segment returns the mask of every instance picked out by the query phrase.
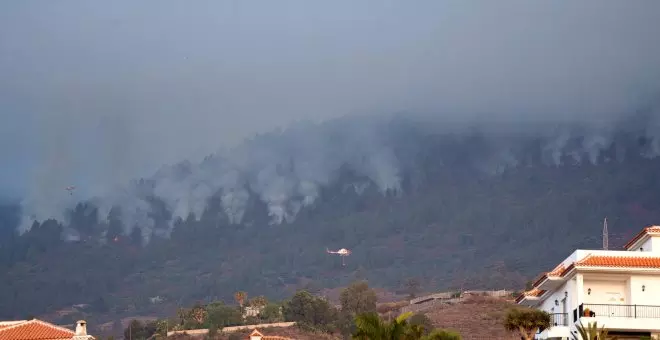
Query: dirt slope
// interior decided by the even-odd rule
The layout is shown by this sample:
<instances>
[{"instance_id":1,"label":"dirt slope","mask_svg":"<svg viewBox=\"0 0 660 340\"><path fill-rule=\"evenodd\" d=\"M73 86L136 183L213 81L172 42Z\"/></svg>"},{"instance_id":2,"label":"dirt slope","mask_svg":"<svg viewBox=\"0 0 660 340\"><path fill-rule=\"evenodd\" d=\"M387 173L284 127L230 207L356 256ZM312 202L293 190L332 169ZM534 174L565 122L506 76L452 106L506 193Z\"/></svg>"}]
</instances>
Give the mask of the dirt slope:
<instances>
[{"instance_id":1,"label":"dirt slope","mask_svg":"<svg viewBox=\"0 0 660 340\"><path fill-rule=\"evenodd\" d=\"M435 326L441 328L452 329L460 332L464 340L483 340L487 339L500 340L518 340L520 337L508 332L503 328L502 323L508 309L514 306L512 302L501 299L481 297L474 297L459 303L451 305L436 305L424 312L432 321Z\"/></svg>"}]
</instances>

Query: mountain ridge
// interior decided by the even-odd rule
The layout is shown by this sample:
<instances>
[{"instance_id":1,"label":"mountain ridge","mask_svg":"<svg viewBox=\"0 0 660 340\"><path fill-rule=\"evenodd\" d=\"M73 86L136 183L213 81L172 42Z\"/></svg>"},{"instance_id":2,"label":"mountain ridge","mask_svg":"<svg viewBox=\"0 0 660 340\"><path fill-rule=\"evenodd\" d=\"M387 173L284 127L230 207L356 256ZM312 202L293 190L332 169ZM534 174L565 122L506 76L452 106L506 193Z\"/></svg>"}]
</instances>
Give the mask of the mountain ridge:
<instances>
[{"instance_id":1,"label":"mountain ridge","mask_svg":"<svg viewBox=\"0 0 660 340\"><path fill-rule=\"evenodd\" d=\"M154 227L168 230L161 235L154 234L147 243L140 228L127 229L115 210L105 222L94 208L80 203L73 211L68 224L52 220L38 223L22 235L11 232L0 241L0 280L9 284L0 291L0 300L8 302L0 308L1 316L12 319L29 313L44 313L62 306L91 302L95 315L113 317L159 310L148 298L159 295L169 304L186 304L215 297L230 300L234 291L243 290L280 299L298 288L318 289L343 286L355 279L367 279L374 285L396 290L408 278L417 277L427 291L452 288L483 289L520 288L539 272L552 267L577 247L598 247L603 217L608 216L612 248L647 224L660 221L658 170L660 159L643 157L649 141L624 133L601 151L593 164L578 137L566 143L557 166L552 151L544 157L538 138L523 138L526 143L513 144L523 157L495 172L483 171L481 159L489 160L490 140L479 136L413 135L416 130L403 126L392 144L395 156L401 155L400 190L383 190L369 176L343 164L331 184L319 187L314 203L300 209L288 223L273 224L268 205L248 184L244 222L236 225L223 212L222 195L213 195L200 215L169 222L168 204L152 196ZM15 226L20 215L15 207L4 209L0 216L5 234ZM325 254L326 247L352 249L344 268L337 258ZM280 171L287 173L285 160ZM73 235L61 242L63 235Z\"/></svg>"}]
</instances>

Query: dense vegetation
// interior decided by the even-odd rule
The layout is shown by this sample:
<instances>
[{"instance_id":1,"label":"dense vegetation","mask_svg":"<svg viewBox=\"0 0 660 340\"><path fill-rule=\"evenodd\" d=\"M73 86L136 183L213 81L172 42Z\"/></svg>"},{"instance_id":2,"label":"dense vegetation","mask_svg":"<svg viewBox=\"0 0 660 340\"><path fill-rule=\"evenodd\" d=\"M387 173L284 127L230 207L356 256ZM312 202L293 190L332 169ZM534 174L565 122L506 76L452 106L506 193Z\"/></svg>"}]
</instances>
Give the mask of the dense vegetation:
<instances>
[{"instance_id":1,"label":"dense vegetation","mask_svg":"<svg viewBox=\"0 0 660 340\"><path fill-rule=\"evenodd\" d=\"M208 338L217 338L223 327L230 326L287 321L296 322L296 327L311 334L335 336L335 338L411 340L461 340L460 334L447 330L435 329L429 319L423 314L404 313L387 321L377 313L377 300L375 291L370 288L366 282L355 282L341 292L341 305L337 307L333 306L324 298L315 296L304 290L299 290L290 298L280 304L270 303L262 296L253 299L248 302L244 301L246 295L243 291L236 294L236 305L228 305L216 302L204 305L196 305L191 308L178 310L176 318L164 319L147 322L133 320L124 331L124 339L144 340L155 335L158 338L164 337L168 331L179 331L199 329L208 329ZM247 306L261 311L258 315L244 317Z\"/></svg>"},{"instance_id":2,"label":"dense vegetation","mask_svg":"<svg viewBox=\"0 0 660 340\"><path fill-rule=\"evenodd\" d=\"M144 246L138 231L124 236L119 220L111 214L106 222L99 223L94 208L81 203L72 214L70 228L82 235L79 242L61 242L63 227L58 221L45 221L21 236L12 233L20 215L17 207L5 206L0 211L0 302L0 318L5 319L50 312L75 304L90 304L83 310L89 316L112 320L133 315L161 315L178 306L222 300L231 301L236 290L262 294L271 299L281 299L302 288L316 293L323 288L344 286L356 279L368 279L372 285L401 290L414 277L422 291L456 288L520 288L541 270L549 269L576 247L599 247L602 219L608 216L611 246L619 245L645 225L660 221L659 160L640 157L638 152L628 152L625 161L606 161L613 150L604 150L597 165L572 162L568 155L561 166L547 165L540 161L540 155L531 152L525 165L509 168L496 175L485 175L468 166L467 155L482 146L479 141L451 142L424 139L425 147L415 151L405 150L418 166L403 172L403 193L382 195L373 187L360 194L348 189L358 176L347 168L342 171L336 184L325 188L314 206L301 210L294 222L271 226L263 201L252 199L247 213L249 222L234 226L219 216L220 207L212 203L198 220L192 217L177 221L170 238L155 238ZM325 248L345 247L353 251L343 267L339 258L325 254ZM615 146L634 149L637 144ZM442 160L433 156L442 151Z\"/></svg>"}]
</instances>

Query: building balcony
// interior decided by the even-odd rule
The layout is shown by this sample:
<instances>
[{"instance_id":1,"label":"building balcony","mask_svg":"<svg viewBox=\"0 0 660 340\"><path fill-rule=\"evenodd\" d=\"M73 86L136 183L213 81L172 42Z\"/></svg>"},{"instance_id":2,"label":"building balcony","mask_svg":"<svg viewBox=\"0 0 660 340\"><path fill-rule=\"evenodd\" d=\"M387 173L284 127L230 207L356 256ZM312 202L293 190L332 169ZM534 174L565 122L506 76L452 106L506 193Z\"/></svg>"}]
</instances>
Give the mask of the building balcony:
<instances>
[{"instance_id":1,"label":"building balcony","mask_svg":"<svg viewBox=\"0 0 660 340\"><path fill-rule=\"evenodd\" d=\"M551 318L551 327L556 326L568 326L568 313L553 313L555 314L550 314Z\"/></svg>"},{"instance_id":2,"label":"building balcony","mask_svg":"<svg viewBox=\"0 0 660 340\"><path fill-rule=\"evenodd\" d=\"M657 330L660 326L660 306L646 305L592 304L581 304L578 308L573 311L573 319L577 323L581 322L585 326L590 323L597 322L598 326L614 330Z\"/></svg>"},{"instance_id":3,"label":"building balcony","mask_svg":"<svg viewBox=\"0 0 660 340\"><path fill-rule=\"evenodd\" d=\"M571 336L569 327L568 326L568 313L551 313L550 316L551 317L550 321L550 327L537 334L536 339L545 339L568 338Z\"/></svg>"},{"instance_id":4,"label":"building balcony","mask_svg":"<svg viewBox=\"0 0 660 340\"><path fill-rule=\"evenodd\" d=\"M660 319L660 306L642 305L629 305L607 304L582 304L579 309L581 317L587 316L584 311L588 309L589 313L589 317L612 317L635 318L647 318Z\"/></svg>"}]
</instances>

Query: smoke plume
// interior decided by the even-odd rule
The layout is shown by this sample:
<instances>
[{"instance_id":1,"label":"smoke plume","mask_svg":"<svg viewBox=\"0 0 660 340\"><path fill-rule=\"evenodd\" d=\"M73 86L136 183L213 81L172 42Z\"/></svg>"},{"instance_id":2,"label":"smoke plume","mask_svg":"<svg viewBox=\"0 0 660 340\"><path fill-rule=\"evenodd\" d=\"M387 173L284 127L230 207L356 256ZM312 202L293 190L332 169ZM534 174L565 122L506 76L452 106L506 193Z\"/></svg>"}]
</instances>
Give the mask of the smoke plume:
<instances>
[{"instance_id":1,"label":"smoke plume","mask_svg":"<svg viewBox=\"0 0 660 340\"><path fill-rule=\"evenodd\" d=\"M452 136L460 140L481 137L470 163L483 174L496 174L528 163L525 140L539 139L538 151L547 165L558 165L565 161L598 163L623 134L649 138L641 153L654 158L660 151L657 96L660 91L660 3L653 1L544 2L502 1L476 4L427 1L416 3L371 1L318 4L291 0L263 4L215 2L190 6L164 0L155 4L115 1L111 7L75 1L55 4L0 3L0 100L3 112L0 125L1 195L21 200L24 216L20 231L28 231L33 222L53 218L67 223L67 212L79 202L91 202L98 208L101 221L117 207L127 232L137 225L146 239L162 231L152 217L153 199L158 198L175 218L201 217L211 197L217 198L228 221L240 224L253 195L265 203L273 224L293 221L301 210L317 203L323 188L334 184L345 167L366 179L352 186L359 191L369 184L383 193L401 194L406 173L414 172L422 138L410 136ZM449 167L454 149L433 155ZM620 149L616 160L625 159L625 151ZM63 188L76 185L72 196Z\"/></svg>"}]
</instances>

